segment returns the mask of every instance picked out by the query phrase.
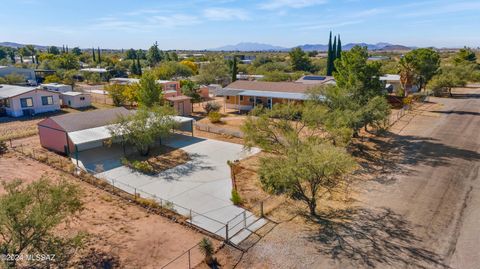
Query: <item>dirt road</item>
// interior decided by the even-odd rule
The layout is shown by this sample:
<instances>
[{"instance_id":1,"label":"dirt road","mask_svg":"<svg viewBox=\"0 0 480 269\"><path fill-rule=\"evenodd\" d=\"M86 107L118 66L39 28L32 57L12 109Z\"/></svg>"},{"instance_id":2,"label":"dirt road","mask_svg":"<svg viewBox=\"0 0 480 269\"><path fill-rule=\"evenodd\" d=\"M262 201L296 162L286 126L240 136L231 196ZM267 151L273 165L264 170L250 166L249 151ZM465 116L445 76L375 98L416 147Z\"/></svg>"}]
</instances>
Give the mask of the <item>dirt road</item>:
<instances>
[{"instance_id":1,"label":"dirt road","mask_svg":"<svg viewBox=\"0 0 480 269\"><path fill-rule=\"evenodd\" d=\"M396 146L393 150L397 157L395 170L386 180L367 183L359 201L368 209L388 212L404 225L390 221L383 222L384 218L377 221L385 225L394 225L398 234L390 235L399 248L395 250L393 246L388 250L397 251L387 260L397 262L397 259L404 259L405 267L450 268L469 269L480 268L480 94L480 90L463 89L456 92L455 98L431 98L432 103L426 106L423 111L407 117L392 129L392 143Z\"/></svg>"},{"instance_id":2,"label":"dirt road","mask_svg":"<svg viewBox=\"0 0 480 269\"><path fill-rule=\"evenodd\" d=\"M280 223L244 254L237 268L440 268L471 269L480 268L480 89L463 89L456 92L455 98L434 98L395 124L386 138L372 138L370 143L375 150L365 152L368 165L363 165L368 179L355 185L350 204L344 204L322 210L320 220L305 223L302 217ZM369 164L382 164L370 169Z\"/></svg>"}]
</instances>

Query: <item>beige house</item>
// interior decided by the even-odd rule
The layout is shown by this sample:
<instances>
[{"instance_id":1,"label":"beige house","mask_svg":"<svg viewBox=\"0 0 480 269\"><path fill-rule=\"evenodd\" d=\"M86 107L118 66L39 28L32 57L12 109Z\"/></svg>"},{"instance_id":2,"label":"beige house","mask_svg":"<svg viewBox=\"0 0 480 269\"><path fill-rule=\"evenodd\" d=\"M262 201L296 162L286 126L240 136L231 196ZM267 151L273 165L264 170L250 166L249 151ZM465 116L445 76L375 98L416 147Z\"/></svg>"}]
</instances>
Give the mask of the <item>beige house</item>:
<instances>
[{"instance_id":1,"label":"beige house","mask_svg":"<svg viewBox=\"0 0 480 269\"><path fill-rule=\"evenodd\" d=\"M55 111L60 109L60 102L59 95L60 94L33 87L25 87L10 85L0 85L0 114L5 114L12 117L17 117L30 115L34 115L40 113Z\"/></svg>"}]
</instances>

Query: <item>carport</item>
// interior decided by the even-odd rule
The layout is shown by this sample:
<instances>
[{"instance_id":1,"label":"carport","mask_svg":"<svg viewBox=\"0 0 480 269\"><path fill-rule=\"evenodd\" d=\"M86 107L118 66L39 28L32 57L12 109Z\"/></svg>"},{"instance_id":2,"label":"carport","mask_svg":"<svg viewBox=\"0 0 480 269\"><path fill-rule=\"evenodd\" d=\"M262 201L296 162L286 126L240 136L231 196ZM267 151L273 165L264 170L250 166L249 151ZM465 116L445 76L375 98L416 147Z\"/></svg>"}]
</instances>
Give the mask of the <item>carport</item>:
<instances>
[{"instance_id":1,"label":"carport","mask_svg":"<svg viewBox=\"0 0 480 269\"><path fill-rule=\"evenodd\" d=\"M67 133L70 148L74 148L74 152L76 161L78 167L78 153L83 151L96 148L103 147L106 141L110 140L112 136L109 130L109 127L113 126L112 124L108 125L92 128L71 132ZM176 131L189 132L193 137L193 123L194 119L192 118L180 116L173 116L174 119L178 124ZM120 141L112 141L115 143Z\"/></svg>"}]
</instances>

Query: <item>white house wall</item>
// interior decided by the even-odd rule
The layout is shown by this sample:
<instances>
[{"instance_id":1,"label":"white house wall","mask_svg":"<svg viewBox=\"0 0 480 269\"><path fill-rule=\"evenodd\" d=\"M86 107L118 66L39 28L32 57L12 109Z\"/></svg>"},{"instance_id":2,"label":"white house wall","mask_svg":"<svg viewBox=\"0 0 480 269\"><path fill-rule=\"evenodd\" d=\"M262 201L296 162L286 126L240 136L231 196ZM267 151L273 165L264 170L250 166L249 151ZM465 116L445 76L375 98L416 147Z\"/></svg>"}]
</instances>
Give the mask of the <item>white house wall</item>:
<instances>
[{"instance_id":1,"label":"white house wall","mask_svg":"<svg viewBox=\"0 0 480 269\"><path fill-rule=\"evenodd\" d=\"M18 117L23 116L23 109L34 109L35 114L47 112L55 111L60 109L60 100L58 94L45 91L35 90L37 91L33 91L26 93L10 98L10 107L6 109L7 115L14 117ZM20 99L24 98L32 98L33 102L33 107L28 107L22 108L20 100ZM53 100L53 105L42 105L42 99L41 101L42 96L52 96Z\"/></svg>"}]
</instances>

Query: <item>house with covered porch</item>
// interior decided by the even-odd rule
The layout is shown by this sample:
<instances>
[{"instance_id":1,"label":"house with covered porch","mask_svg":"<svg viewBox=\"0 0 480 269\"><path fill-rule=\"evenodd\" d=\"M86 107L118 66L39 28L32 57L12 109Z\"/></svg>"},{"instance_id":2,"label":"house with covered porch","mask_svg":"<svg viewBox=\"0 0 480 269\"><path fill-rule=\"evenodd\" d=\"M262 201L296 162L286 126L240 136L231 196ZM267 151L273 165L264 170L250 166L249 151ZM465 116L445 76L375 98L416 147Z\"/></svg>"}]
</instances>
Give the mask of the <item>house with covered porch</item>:
<instances>
[{"instance_id":1,"label":"house with covered porch","mask_svg":"<svg viewBox=\"0 0 480 269\"><path fill-rule=\"evenodd\" d=\"M302 102L308 99L308 91L309 89L322 84L323 83L310 84L295 82L273 82L251 81L244 81L238 80L221 89L216 89L216 95L224 97L224 109L233 109L241 111L248 111L252 109L256 106L263 106L268 108L272 108L274 104L280 103L297 102Z\"/></svg>"}]
</instances>

